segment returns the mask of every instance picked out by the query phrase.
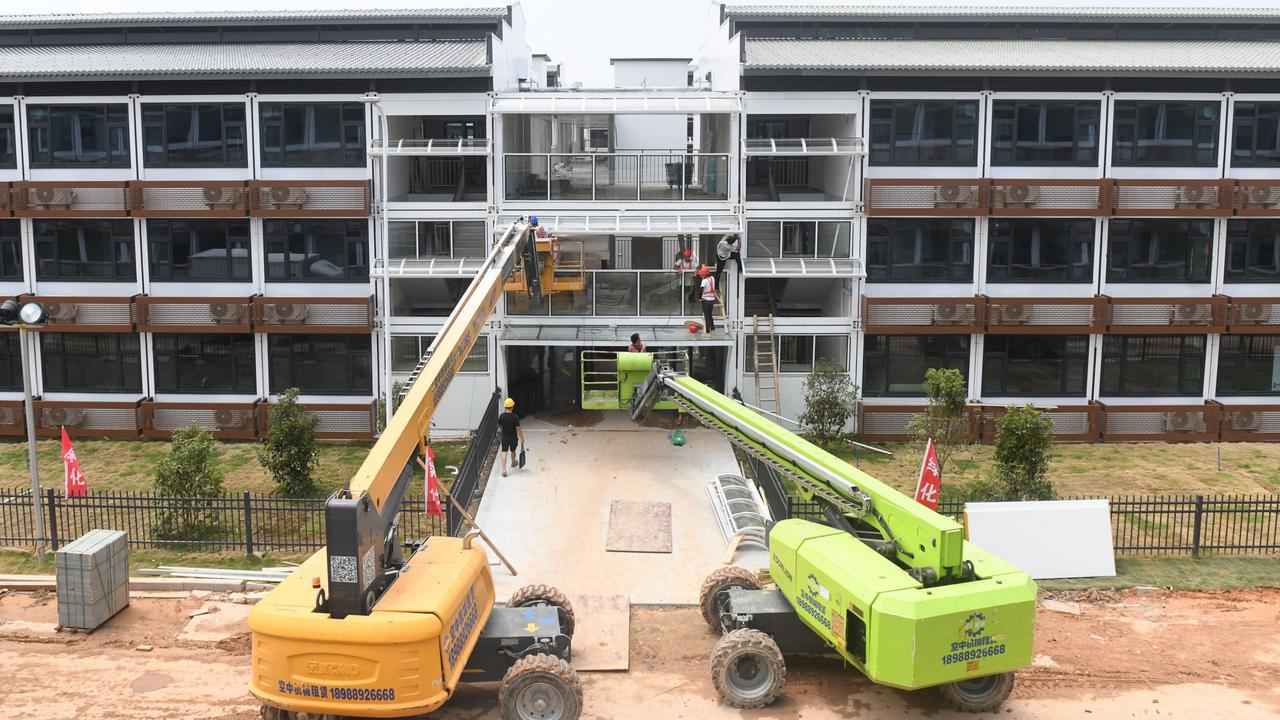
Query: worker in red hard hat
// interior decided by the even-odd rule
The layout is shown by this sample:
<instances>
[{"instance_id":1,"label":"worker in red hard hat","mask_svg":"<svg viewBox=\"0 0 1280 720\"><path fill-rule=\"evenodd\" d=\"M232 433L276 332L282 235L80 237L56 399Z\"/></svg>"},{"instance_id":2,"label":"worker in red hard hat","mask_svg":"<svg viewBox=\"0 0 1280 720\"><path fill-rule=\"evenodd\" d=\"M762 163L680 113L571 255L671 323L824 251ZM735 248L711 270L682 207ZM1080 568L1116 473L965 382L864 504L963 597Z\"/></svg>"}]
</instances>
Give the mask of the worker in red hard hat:
<instances>
[{"instance_id":1,"label":"worker in red hard hat","mask_svg":"<svg viewBox=\"0 0 1280 720\"><path fill-rule=\"evenodd\" d=\"M718 298L715 278L711 268L702 265L696 272L701 279L700 286L700 298L703 311L705 332L707 336L713 336L715 332L714 319L714 311Z\"/></svg>"},{"instance_id":2,"label":"worker in red hard hat","mask_svg":"<svg viewBox=\"0 0 1280 720\"><path fill-rule=\"evenodd\" d=\"M674 270L680 273L680 285L685 290L689 303L696 303L698 295L698 282L693 273L696 268L691 249L686 248L677 252L674 266Z\"/></svg>"}]
</instances>

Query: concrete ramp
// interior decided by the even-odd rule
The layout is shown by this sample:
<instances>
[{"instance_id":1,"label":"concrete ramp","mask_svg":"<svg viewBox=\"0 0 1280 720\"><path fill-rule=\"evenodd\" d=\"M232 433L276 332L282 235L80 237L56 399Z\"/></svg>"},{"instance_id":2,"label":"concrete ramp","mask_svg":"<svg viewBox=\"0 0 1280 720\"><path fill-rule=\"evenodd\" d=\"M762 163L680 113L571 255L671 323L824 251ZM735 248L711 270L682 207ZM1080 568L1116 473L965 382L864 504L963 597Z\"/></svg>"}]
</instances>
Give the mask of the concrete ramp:
<instances>
[{"instance_id":1,"label":"concrete ramp","mask_svg":"<svg viewBox=\"0 0 1280 720\"><path fill-rule=\"evenodd\" d=\"M504 478L495 468L480 505L477 521L514 565L520 576L512 577L501 565L492 565L500 601L523 584L550 583L570 595L624 595L633 604L696 604L701 581L719 565L726 546L706 491L706 481L720 474L740 472L728 441L716 433L700 428L686 429L687 445L671 446L665 429L639 427L618 411L590 428L562 427L530 419L524 423L528 452L528 465ZM670 553L608 552L606 548L611 507L614 500L670 503Z\"/></svg>"}]
</instances>

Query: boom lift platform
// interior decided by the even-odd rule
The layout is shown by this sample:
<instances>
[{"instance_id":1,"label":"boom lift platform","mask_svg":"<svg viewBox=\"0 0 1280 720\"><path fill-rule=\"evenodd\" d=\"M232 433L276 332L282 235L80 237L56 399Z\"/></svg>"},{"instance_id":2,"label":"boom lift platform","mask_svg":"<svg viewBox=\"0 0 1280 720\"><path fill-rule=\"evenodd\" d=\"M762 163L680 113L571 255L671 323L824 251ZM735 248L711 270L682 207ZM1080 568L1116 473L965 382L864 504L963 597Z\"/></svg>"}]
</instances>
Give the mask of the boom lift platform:
<instances>
[{"instance_id":1,"label":"boom lift platform","mask_svg":"<svg viewBox=\"0 0 1280 720\"><path fill-rule=\"evenodd\" d=\"M657 402L673 402L788 478L802 496L822 506L825 524L790 518L773 524L768 533L771 587L765 587L755 573L739 567L722 567L707 578L699 594L703 618L722 635L710 658L713 684L726 703L741 708L764 707L780 694L787 674L783 654L833 652L877 683L908 690L937 686L950 703L963 710L993 710L1007 698L1014 684L1013 671L1031 664L1036 588L1029 575L965 541L962 527L748 408L688 376L683 367L649 357L652 371L630 395L633 419L642 419ZM619 353L618 368L639 364L641 358Z\"/></svg>"},{"instance_id":2,"label":"boom lift platform","mask_svg":"<svg viewBox=\"0 0 1280 720\"><path fill-rule=\"evenodd\" d=\"M504 720L577 720L582 708L582 687L569 663L574 625L573 609L562 593L541 584L519 589L503 607L495 607L495 590L485 551L472 543L473 538L434 537L402 548L396 526L402 500L413 478L417 461L424 458L431 417L515 273L515 259L523 254L524 288L533 294L552 289L540 284L529 224L521 219L504 232L430 348L400 406L352 480L326 501L326 547L307 560L254 607L249 618L252 640L251 692L262 701L264 720L323 720L413 717L436 710L450 698L460 682L500 681L499 702ZM543 268L554 276L554 264Z\"/></svg>"}]
</instances>

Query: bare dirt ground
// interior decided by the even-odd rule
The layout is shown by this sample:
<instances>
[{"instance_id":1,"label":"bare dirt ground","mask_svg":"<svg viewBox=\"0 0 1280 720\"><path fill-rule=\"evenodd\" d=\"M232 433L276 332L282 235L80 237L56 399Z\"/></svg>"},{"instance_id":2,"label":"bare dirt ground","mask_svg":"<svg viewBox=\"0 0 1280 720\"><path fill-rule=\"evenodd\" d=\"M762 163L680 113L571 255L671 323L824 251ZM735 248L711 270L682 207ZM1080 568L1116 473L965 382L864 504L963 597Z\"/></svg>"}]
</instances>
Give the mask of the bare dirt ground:
<instances>
[{"instance_id":1,"label":"bare dirt ground","mask_svg":"<svg viewBox=\"0 0 1280 720\"><path fill-rule=\"evenodd\" d=\"M1037 617L1036 665L1020 673L1015 693L998 716L1022 720L1057 718L1230 718L1236 720L1280 717L1280 591L1157 593L1056 594L1056 599L1079 602L1079 614L1041 610ZM102 629L91 634L55 632L56 608L49 595L15 594L0 598L0 662L5 678L0 687L0 717L51 720L254 720L258 711L245 689L248 673L248 637L244 634L213 645L187 644L175 639L191 613L202 609L204 599L139 599ZM784 697L765 711L736 711L717 703L707 675L707 657L715 638L693 608L632 609L630 671L626 673L584 673L587 719L644 720L738 718L860 718L867 719L960 717L943 708L933 691L906 693L876 686L834 661L816 658L791 659ZM433 717L451 720L497 720L496 693L492 685L465 686L445 710Z\"/></svg>"}]
</instances>

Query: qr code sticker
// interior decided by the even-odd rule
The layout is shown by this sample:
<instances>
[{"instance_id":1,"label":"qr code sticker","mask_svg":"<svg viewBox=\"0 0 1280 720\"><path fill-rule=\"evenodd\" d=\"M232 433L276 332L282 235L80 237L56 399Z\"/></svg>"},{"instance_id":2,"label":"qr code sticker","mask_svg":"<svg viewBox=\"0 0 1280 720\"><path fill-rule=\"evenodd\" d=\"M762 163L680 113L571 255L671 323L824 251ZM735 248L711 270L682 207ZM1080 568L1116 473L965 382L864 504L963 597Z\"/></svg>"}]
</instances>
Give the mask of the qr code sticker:
<instances>
[{"instance_id":1,"label":"qr code sticker","mask_svg":"<svg viewBox=\"0 0 1280 720\"><path fill-rule=\"evenodd\" d=\"M357 570L357 560L355 556L331 556L329 559L329 574L331 582L344 583L358 583Z\"/></svg>"},{"instance_id":2,"label":"qr code sticker","mask_svg":"<svg viewBox=\"0 0 1280 720\"><path fill-rule=\"evenodd\" d=\"M374 548L371 546L363 556L362 563L366 587L373 581L375 572L375 561Z\"/></svg>"}]
</instances>

